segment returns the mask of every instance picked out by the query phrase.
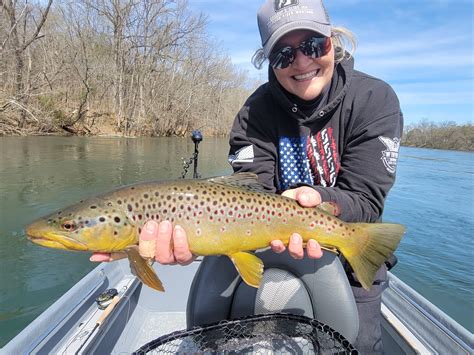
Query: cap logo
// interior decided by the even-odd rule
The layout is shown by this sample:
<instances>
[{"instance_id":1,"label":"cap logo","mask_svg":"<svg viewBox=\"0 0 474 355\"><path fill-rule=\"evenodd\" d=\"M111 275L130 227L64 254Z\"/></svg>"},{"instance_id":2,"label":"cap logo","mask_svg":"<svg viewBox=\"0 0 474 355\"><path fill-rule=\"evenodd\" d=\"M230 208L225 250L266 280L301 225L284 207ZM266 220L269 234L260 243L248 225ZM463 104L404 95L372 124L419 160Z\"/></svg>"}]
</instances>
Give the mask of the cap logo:
<instances>
[{"instance_id":1,"label":"cap logo","mask_svg":"<svg viewBox=\"0 0 474 355\"><path fill-rule=\"evenodd\" d=\"M286 7L291 6L298 5L298 0L275 0L275 11L279 11Z\"/></svg>"}]
</instances>

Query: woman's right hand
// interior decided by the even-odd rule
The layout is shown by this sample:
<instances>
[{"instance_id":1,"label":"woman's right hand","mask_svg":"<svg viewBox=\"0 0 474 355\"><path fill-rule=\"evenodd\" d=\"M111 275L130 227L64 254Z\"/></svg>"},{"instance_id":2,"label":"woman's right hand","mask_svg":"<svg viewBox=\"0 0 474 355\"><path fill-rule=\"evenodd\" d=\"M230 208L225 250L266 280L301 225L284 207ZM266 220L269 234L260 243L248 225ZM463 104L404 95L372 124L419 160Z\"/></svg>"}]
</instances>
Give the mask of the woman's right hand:
<instances>
[{"instance_id":1,"label":"woman's right hand","mask_svg":"<svg viewBox=\"0 0 474 355\"><path fill-rule=\"evenodd\" d=\"M186 233L182 227L178 226L173 227L169 221L163 221L159 223L150 219L143 227L139 239L139 253L144 257L152 259L164 265L172 265L177 264L184 265L188 265L196 258L189 249ZM94 253L89 260L99 262L105 262L117 260L126 257L125 253Z\"/></svg>"}]
</instances>

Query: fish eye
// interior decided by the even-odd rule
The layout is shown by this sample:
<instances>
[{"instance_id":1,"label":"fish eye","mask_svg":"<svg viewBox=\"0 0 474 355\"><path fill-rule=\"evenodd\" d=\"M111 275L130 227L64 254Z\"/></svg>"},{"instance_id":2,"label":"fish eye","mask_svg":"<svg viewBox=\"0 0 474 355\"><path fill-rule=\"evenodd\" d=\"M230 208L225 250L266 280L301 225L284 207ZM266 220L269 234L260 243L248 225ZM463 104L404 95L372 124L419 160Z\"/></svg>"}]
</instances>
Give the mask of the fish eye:
<instances>
[{"instance_id":1,"label":"fish eye","mask_svg":"<svg viewBox=\"0 0 474 355\"><path fill-rule=\"evenodd\" d=\"M72 221L67 221L63 223L62 226L63 229L70 232L70 231L74 231L76 228L76 226L74 222Z\"/></svg>"}]
</instances>

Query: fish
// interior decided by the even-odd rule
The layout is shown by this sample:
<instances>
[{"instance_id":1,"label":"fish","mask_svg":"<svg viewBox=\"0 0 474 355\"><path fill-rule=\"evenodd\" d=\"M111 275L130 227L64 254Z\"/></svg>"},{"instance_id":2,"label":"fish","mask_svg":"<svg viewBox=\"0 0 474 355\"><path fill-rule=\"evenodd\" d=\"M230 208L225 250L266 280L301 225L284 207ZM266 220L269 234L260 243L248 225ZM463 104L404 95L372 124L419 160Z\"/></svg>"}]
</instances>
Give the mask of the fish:
<instances>
[{"instance_id":1,"label":"fish","mask_svg":"<svg viewBox=\"0 0 474 355\"><path fill-rule=\"evenodd\" d=\"M264 268L263 262L252 251L267 248L273 240L282 240L286 246L292 233L300 233L305 244L309 239L316 239L323 248L341 253L350 265L362 286L367 290L371 287L377 271L398 246L405 232L405 228L402 224L382 223L346 223L335 216L334 205L326 203L314 208L301 207L296 200L265 191L254 173L237 173L232 175L200 179L145 182L122 187L110 192L80 201L76 204L39 219L26 227L26 233L30 241L44 247L77 251L100 252L125 252L129 259L132 270L144 284L159 291L164 291L163 284L153 269L149 260L140 256L138 249L139 234L146 221L153 220L158 222L166 220L183 228L187 235L190 251L197 256L224 255L230 258L244 282L253 287L260 286Z\"/></svg>"}]
</instances>

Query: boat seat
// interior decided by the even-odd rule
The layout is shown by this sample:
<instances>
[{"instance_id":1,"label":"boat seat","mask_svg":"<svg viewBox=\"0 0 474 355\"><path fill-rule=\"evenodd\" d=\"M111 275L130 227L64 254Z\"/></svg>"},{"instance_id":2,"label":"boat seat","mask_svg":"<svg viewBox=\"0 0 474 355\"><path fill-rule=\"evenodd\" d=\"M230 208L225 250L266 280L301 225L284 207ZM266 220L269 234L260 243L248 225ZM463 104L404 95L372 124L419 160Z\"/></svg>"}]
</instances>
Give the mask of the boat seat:
<instances>
[{"instance_id":1,"label":"boat seat","mask_svg":"<svg viewBox=\"0 0 474 355\"><path fill-rule=\"evenodd\" d=\"M203 259L192 283L187 305L187 328L199 325L203 325L226 319L233 319L249 315L281 312L307 316L328 325L343 335L352 344L357 336L359 324L357 310L352 291L343 267L338 257L330 252L325 252L320 260L311 259L306 257L302 260L294 260L287 251L281 254L277 254L267 249L254 253L263 260L265 268L262 283L258 289L249 286L242 281L230 259L225 256L210 256Z\"/></svg>"}]
</instances>

